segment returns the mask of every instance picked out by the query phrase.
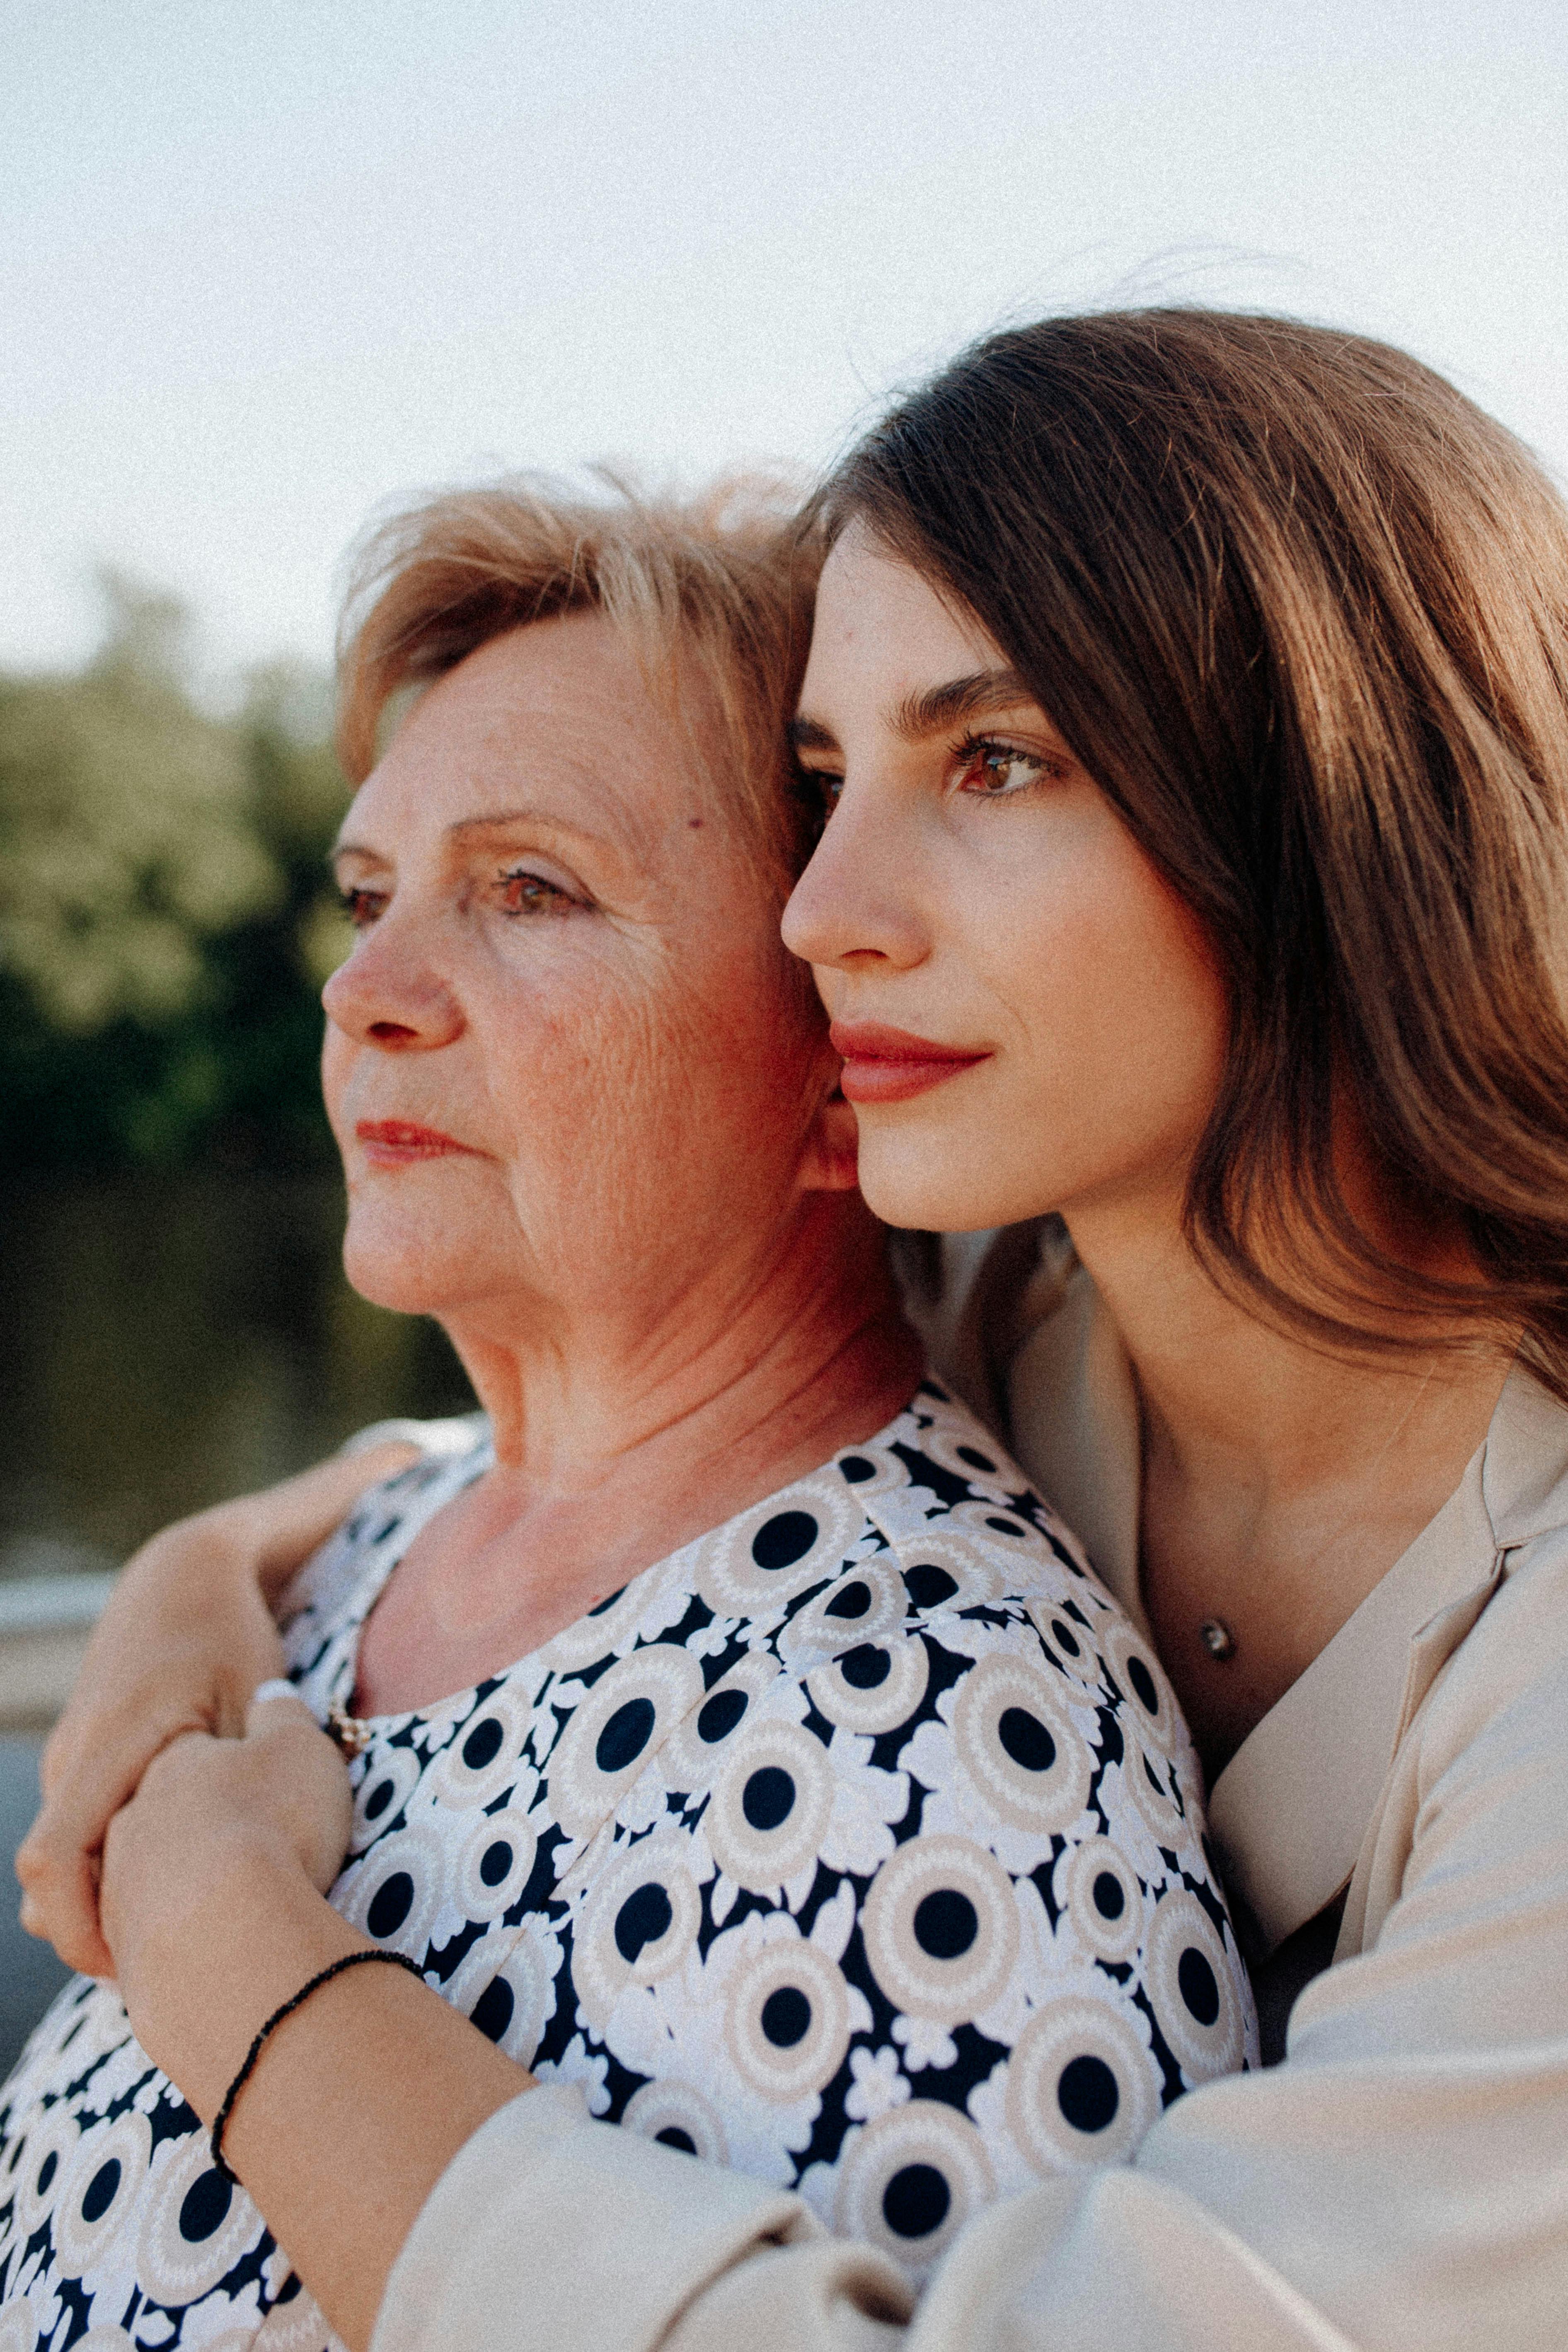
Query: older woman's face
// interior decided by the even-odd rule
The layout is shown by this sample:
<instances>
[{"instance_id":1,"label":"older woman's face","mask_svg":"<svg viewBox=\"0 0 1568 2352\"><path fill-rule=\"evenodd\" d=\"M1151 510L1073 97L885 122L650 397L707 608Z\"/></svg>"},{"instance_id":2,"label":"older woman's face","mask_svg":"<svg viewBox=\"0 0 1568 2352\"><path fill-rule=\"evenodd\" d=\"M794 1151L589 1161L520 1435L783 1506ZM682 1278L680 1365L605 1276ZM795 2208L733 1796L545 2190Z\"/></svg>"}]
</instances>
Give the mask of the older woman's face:
<instances>
[{"instance_id":1,"label":"older woman's face","mask_svg":"<svg viewBox=\"0 0 1568 2352\"><path fill-rule=\"evenodd\" d=\"M577 614L529 626L487 644L427 692L353 800L334 862L361 936L325 991L324 1093L347 1174L351 1209L344 1260L355 1286L388 1307L454 1316L506 1337L521 1300L623 1313L644 1294L651 1311L732 1252L763 1245L803 1189L853 1181L852 1169L824 1170L816 1115L834 1087L837 1061L779 942L777 909L673 727L643 688L632 655L599 614Z\"/></svg>"}]
</instances>

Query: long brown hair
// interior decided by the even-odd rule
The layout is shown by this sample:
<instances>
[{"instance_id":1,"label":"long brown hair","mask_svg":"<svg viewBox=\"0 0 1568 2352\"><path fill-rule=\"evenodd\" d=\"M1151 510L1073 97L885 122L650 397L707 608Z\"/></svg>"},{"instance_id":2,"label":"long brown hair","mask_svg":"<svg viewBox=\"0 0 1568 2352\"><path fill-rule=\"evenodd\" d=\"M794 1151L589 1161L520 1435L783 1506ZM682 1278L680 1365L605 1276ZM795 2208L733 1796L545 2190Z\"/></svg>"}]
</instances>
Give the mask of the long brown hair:
<instances>
[{"instance_id":1,"label":"long brown hair","mask_svg":"<svg viewBox=\"0 0 1568 2352\"><path fill-rule=\"evenodd\" d=\"M1530 1368L1568 1402L1568 514L1530 453L1437 374L1386 345L1286 320L1175 309L1059 319L993 336L899 405L840 467L818 511L829 536L853 517L973 612L1102 787L1150 858L1201 920L1228 982L1232 1036L1223 1084L1189 1173L1187 1237L1215 1277L1332 1347L1405 1346L1444 1319L1492 1340L1519 1334ZM1357 1222L1336 1177L1335 1142L1347 1097L1400 1214L1467 1240L1479 1279L1450 1283L1415 1275Z\"/></svg>"}]
</instances>

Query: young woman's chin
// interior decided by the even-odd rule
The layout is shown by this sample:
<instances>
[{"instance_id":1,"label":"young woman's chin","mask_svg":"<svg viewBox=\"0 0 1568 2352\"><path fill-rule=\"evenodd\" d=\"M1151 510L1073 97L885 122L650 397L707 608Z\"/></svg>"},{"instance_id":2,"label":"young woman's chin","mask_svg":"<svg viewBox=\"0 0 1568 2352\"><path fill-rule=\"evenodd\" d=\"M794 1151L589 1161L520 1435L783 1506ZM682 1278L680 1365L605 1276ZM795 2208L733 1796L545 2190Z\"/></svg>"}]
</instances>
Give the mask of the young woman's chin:
<instances>
[{"instance_id":1,"label":"young woman's chin","mask_svg":"<svg viewBox=\"0 0 1568 2352\"><path fill-rule=\"evenodd\" d=\"M984 1230L1037 1216L1055 1204L1046 1197L1050 1174L1041 1169L1038 1153L1019 1152L1016 1168L1008 1152L992 1153L989 1123L978 1118L945 1118L921 1112L922 1099L893 1105L856 1107L858 1129L858 1173L861 1194L875 1214L888 1225L932 1232Z\"/></svg>"}]
</instances>

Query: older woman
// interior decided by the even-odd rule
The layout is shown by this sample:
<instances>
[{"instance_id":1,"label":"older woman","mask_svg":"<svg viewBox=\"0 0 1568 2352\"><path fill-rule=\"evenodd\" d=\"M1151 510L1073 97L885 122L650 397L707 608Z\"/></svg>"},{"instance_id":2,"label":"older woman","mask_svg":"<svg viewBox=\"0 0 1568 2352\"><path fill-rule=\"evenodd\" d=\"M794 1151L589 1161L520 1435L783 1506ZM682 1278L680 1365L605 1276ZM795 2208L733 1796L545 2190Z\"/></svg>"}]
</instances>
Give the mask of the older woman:
<instances>
[{"instance_id":1,"label":"older woman","mask_svg":"<svg viewBox=\"0 0 1568 2352\"><path fill-rule=\"evenodd\" d=\"M367 2340L387 2264L441 2163L528 2084L542 2128L593 2116L752 2176L921 2275L995 2190L1131 2151L1164 2103L1247 2054L1246 1984L1203 1852L1196 1763L1153 1655L1007 1457L923 1370L855 1179L855 1132L820 1012L777 937L794 845L775 747L806 621L802 558L756 521L562 507L514 493L426 509L391 536L349 662L345 745L362 782L336 855L359 945L328 986L324 1087L349 1179L348 1271L367 1296L443 1321L489 1416L374 1488L288 1600L287 1660L300 1696L353 1758L349 1774L297 1699L260 1699L246 1742L184 1737L155 1761L107 1842L102 1928L119 1980L63 1994L0 2104L0 2337L234 2347ZM426 688L373 766L377 719L409 682Z\"/></svg>"}]
</instances>

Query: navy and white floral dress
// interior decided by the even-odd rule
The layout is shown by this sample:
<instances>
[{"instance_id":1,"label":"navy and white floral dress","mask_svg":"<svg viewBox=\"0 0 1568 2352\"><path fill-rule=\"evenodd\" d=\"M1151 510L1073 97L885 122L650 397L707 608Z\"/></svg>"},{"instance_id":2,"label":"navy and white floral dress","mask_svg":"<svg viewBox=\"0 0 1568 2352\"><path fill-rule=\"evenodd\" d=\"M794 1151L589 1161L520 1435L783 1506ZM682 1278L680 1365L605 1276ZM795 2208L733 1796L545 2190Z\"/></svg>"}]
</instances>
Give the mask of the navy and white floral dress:
<instances>
[{"instance_id":1,"label":"navy and white floral dress","mask_svg":"<svg viewBox=\"0 0 1568 2352\"><path fill-rule=\"evenodd\" d=\"M920 2277L979 2205L1048 2173L1128 2158L1159 2111L1191 2085L1256 2059L1247 1984L1203 1847L1199 1771L1161 1668L1060 1526L973 1418L929 1381L887 1430L662 1561L519 1664L433 1708L373 1719L356 1760L353 1845L331 1899L369 1938L417 1958L430 1984L540 2078L581 2084L591 2114L801 2193L830 2228L879 2243ZM195 2116L136 2045L114 1989L79 1980L58 1999L0 2100L0 2352L169 2346L321 2352L330 2335L248 2199L213 2172ZM424 1461L376 1490L301 1577L287 1641L298 1686L321 1717L351 1702L360 1626L415 1532L491 1461L479 1429L456 1455Z\"/></svg>"}]
</instances>

